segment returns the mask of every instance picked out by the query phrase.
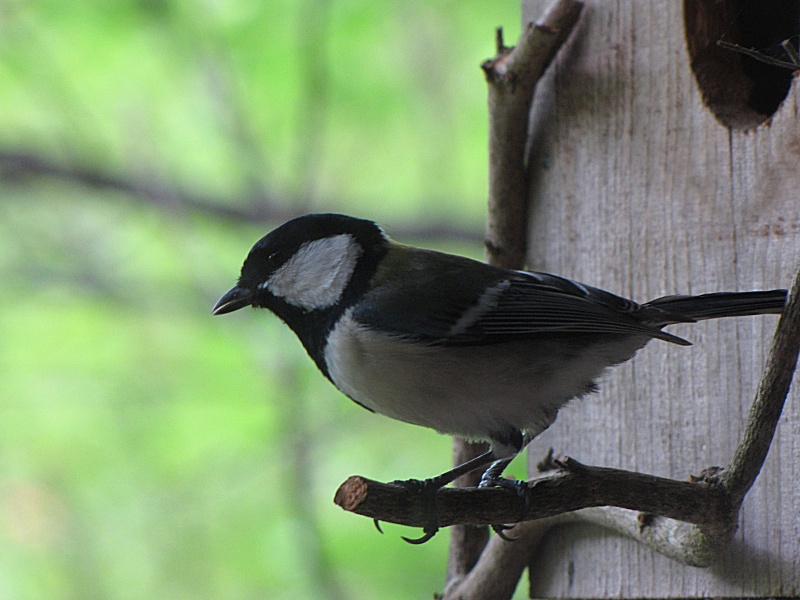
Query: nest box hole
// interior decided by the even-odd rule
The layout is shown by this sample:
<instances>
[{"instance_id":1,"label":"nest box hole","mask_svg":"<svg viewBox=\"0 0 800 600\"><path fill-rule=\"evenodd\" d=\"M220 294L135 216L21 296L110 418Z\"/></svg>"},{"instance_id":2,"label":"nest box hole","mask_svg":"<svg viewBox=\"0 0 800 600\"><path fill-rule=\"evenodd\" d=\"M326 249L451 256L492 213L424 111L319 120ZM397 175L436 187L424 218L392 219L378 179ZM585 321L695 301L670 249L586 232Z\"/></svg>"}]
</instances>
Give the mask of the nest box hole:
<instances>
[{"instance_id":1,"label":"nest box hole","mask_svg":"<svg viewBox=\"0 0 800 600\"><path fill-rule=\"evenodd\" d=\"M782 45L786 39L796 51L800 32L800 0L684 0L684 20L686 40L692 68L705 103L723 125L736 129L752 129L763 123L774 114L788 93L792 81L793 69L767 64L755 58L716 44L718 40L747 49L754 49L763 55L791 63L791 58Z\"/></svg>"}]
</instances>

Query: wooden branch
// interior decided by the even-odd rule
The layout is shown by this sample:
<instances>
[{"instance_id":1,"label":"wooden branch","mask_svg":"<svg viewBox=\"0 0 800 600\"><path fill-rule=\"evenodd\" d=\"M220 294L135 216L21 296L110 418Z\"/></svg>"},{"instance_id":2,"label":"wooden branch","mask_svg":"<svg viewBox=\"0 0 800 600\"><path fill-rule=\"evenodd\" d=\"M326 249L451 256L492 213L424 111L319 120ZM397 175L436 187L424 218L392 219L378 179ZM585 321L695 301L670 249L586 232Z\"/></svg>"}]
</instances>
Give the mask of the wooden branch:
<instances>
[{"instance_id":1,"label":"wooden branch","mask_svg":"<svg viewBox=\"0 0 800 600\"><path fill-rule=\"evenodd\" d=\"M488 100L489 118L489 205L487 223L486 247L488 263L507 268L520 268L525 264L528 229L528 168L526 157L530 109L536 84L578 21L583 4L575 0L559 0L553 3L538 23L529 23L524 29L515 48L505 48L500 29L497 34L497 56L481 64L489 86Z\"/></svg>"},{"instance_id":2,"label":"wooden branch","mask_svg":"<svg viewBox=\"0 0 800 600\"><path fill-rule=\"evenodd\" d=\"M694 524L615 507L604 507L600 508L589 508L559 516L552 524L556 526L572 523L586 523L600 526L641 543L666 556L687 565L697 567L707 567L714 563L728 546L734 530L722 528L714 536Z\"/></svg>"},{"instance_id":3,"label":"wooden branch","mask_svg":"<svg viewBox=\"0 0 800 600\"><path fill-rule=\"evenodd\" d=\"M713 477L684 482L616 469L583 465L571 458L563 458L567 469L529 482L526 497L506 489L472 489L442 488L436 494L436 511L440 525L514 523L554 516L593 506L617 506L693 523L725 526L730 516L730 501L718 481ZM358 476L352 476L342 484L336 494L334 502L344 509L365 516L404 525L423 527L427 522L429 505L423 496L402 486L377 482Z\"/></svg>"},{"instance_id":4,"label":"wooden branch","mask_svg":"<svg viewBox=\"0 0 800 600\"><path fill-rule=\"evenodd\" d=\"M505 532L508 537L516 541L509 543L494 535L481 554L478 561L470 571L457 579L448 580L442 599L453 599L465 600L470 598L479 599L506 599L512 597L524 570L528 565L532 553L549 529L546 519L521 523Z\"/></svg>"},{"instance_id":5,"label":"wooden branch","mask_svg":"<svg viewBox=\"0 0 800 600\"><path fill-rule=\"evenodd\" d=\"M469 525L457 525L451 530L446 577L448 583L462 578L471 571L479 559L489 539L489 529L485 525L481 526ZM490 447L485 443L474 443L456 437L453 441L453 465L460 465L486 452ZM473 488L478 485L481 473L476 471L459 478L454 483L454 487Z\"/></svg>"},{"instance_id":6,"label":"wooden branch","mask_svg":"<svg viewBox=\"0 0 800 600\"><path fill-rule=\"evenodd\" d=\"M736 448L730 466L722 475L722 482L738 507L753 484L765 461L796 369L800 344L800 265L788 293L787 303L776 329L766 367L750 410L743 438Z\"/></svg>"},{"instance_id":7,"label":"wooden branch","mask_svg":"<svg viewBox=\"0 0 800 600\"><path fill-rule=\"evenodd\" d=\"M583 4L575 0L558 0L551 5L537 24L525 23L516 48L506 48L500 27L496 31L496 56L481 65L488 83L489 190L485 244L485 261L496 266L515 269L524 268L526 260L530 195L529 165L526 152L530 127L530 113L536 84L577 23ZM516 554L516 560L508 560L506 549L494 539L482 554L488 535L488 528L461 526L455 528L451 536L445 598L510 598L527 563ZM485 445L475 445L456 438L453 451L464 461L485 451ZM519 545L526 546L538 538L546 530L539 524L525 527Z\"/></svg>"}]
</instances>

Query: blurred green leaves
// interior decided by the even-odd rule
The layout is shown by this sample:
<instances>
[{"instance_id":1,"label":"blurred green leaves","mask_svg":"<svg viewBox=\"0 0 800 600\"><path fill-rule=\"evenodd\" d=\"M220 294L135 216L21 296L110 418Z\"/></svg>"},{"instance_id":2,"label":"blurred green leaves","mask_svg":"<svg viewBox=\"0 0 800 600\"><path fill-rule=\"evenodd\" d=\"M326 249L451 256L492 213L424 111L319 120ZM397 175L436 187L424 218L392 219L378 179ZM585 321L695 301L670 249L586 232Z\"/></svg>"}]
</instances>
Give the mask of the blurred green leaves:
<instances>
[{"instance_id":1,"label":"blurred green leaves","mask_svg":"<svg viewBox=\"0 0 800 600\"><path fill-rule=\"evenodd\" d=\"M370 414L344 398L318 373L290 332L270 315L248 311L212 319L209 308L236 279L248 247L284 215L311 209L350 212L379 219L390 233L402 230L442 247L434 225L445 223L473 237L457 249L479 256L486 188L485 89L478 63L493 53L493 27L504 24L513 40L520 12L517 1L408 2L249 0L128 0L102 1L7 0L0 5L0 353L0 597L9 599L268 598L419 598L442 589L447 535L419 549L403 543L397 526L380 536L369 521L342 512L330 502L337 486L351 473L386 479L433 475L448 467L450 439ZM262 206L265 216L256 223L235 216L222 220L216 207Z\"/></svg>"},{"instance_id":2,"label":"blurred green leaves","mask_svg":"<svg viewBox=\"0 0 800 600\"><path fill-rule=\"evenodd\" d=\"M268 193L321 208L332 199L383 219L400 214L434 214L481 222L485 192L485 95L478 62L492 54L493 28L502 23L517 30L518 8L515 2L401 2L329 1L81 2L69 3L9 0L0 21L0 81L8 93L0 94L0 147L43 151L70 164L89 165L103 172L144 177L190 194L208 194L220 200Z\"/></svg>"}]
</instances>

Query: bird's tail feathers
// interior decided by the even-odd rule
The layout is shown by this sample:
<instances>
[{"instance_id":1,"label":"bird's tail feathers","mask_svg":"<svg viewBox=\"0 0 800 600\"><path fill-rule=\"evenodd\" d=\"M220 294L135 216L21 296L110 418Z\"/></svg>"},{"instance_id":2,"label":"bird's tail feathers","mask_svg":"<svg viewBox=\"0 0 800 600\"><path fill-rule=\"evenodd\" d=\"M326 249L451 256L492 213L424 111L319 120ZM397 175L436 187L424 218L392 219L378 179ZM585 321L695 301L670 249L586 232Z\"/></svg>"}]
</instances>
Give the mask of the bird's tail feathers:
<instances>
[{"instance_id":1,"label":"bird's tail feathers","mask_svg":"<svg viewBox=\"0 0 800 600\"><path fill-rule=\"evenodd\" d=\"M649 308L655 308L664 313L663 320L659 325L718 318L781 313L786 302L787 290L777 289L777 290L745 292L728 292L712 293L694 296L682 295L668 296L656 299L642 306Z\"/></svg>"}]
</instances>

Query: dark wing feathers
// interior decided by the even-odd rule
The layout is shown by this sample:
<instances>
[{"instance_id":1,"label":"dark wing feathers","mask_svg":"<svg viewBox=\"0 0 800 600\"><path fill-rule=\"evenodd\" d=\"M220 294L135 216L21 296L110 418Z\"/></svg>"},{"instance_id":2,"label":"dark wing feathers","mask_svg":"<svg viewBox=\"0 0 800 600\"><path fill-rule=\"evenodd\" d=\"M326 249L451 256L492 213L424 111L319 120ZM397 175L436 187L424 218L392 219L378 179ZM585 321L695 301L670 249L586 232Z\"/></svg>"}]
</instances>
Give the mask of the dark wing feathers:
<instances>
[{"instance_id":1,"label":"dark wing feathers","mask_svg":"<svg viewBox=\"0 0 800 600\"><path fill-rule=\"evenodd\" d=\"M466 259L449 256L446 270L437 260L437 253L425 251L408 263L414 271L403 275L393 274L408 284L404 287L377 285L354 309L354 316L360 323L428 344L457 345L494 344L513 338L559 333L594 334L639 334L687 346L689 342L660 330L657 318L653 319L650 313L661 312L658 308L642 306L634 302L604 291L549 274L508 271ZM425 261L434 261L436 268L425 268Z\"/></svg>"},{"instance_id":2,"label":"dark wing feathers","mask_svg":"<svg viewBox=\"0 0 800 600\"><path fill-rule=\"evenodd\" d=\"M484 311L464 333L466 337L483 337L531 335L561 332L577 333L640 334L682 344L689 344L685 340L664 332L641 317L642 307L634 302L601 290L548 274L519 272L508 279L509 284L492 309Z\"/></svg>"}]
</instances>

